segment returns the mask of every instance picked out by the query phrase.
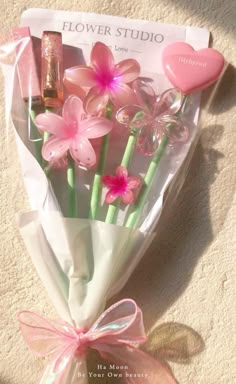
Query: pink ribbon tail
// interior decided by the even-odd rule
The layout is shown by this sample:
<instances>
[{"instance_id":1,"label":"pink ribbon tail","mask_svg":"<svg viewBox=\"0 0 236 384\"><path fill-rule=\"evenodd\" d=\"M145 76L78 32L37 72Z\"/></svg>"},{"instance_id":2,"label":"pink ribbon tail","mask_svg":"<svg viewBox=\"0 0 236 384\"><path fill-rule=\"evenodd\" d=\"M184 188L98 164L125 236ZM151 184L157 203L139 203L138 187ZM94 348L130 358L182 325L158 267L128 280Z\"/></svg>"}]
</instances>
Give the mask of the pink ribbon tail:
<instances>
[{"instance_id":1,"label":"pink ribbon tail","mask_svg":"<svg viewBox=\"0 0 236 384\"><path fill-rule=\"evenodd\" d=\"M144 343L146 339L143 323L142 311L132 299L124 299L108 308L92 326L88 331L81 330L62 320L56 320L51 322L32 312L26 311L20 312L18 319L19 319L21 331L25 341L36 356L48 356L50 360L46 367L40 380L40 384L75 384L87 382L84 378L86 374L85 361L87 348L89 347L98 351L101 356L115 365L113 369L119 372L119 377L123 379L127 384L176 384L176 381L168 368L163 364L149 355L137 348L137 345ZM73 360L76 362L74 372L71 368Z\"/></svg>"},{"instance_id":2,"label":"pink ribbon tail","mask_svg":"<svg viewBox=\"0 0 236 384\"><path fill-rule=\"evenodd\" d=\"M127 384L177 384L176 380L169 369L163 364L159 361L155 359L151 356L141 350L130 345L117 345L111 347L107 345L103 345L96 348L104 359L114 364L117 369L120 373L120 375Z\"/></svg>"}]
</instances>

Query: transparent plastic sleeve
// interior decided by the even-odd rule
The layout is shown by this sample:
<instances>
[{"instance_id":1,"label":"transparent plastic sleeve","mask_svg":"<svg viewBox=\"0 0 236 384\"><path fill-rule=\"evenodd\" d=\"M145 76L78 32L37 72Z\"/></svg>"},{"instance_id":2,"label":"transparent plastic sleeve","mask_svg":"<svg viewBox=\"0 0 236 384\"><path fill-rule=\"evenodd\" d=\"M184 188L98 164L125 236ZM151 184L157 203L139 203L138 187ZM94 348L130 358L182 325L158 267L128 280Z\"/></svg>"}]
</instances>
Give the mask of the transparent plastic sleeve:
<instances>
[{"instance_id":1,"label":"transparent plastic sleeve","mask_svg":"<svg viewBox=\"0 0 236 384\"><path fill-rule=\"evenodd\" d=\"M156 155L146 156L134 146L133 155L127 167L129 175L138 177L144 189L148 170L150 170L148 190L140 206L138 191L134 191L137 201L130 207L119 203L112 205L117 217L111 221L106 220L110 205L106 203L107 189L101 183L101 175L95 165L88 167L81 163L75 164L74 158L69 155L67 137L54 138L60 145L62 155L52 162L45 159L42 154L46 150L47 140L52 140L55 120L49 121L50 116L57 114L58 130L67 112L63 104L68 97L84 100L86 92L81 88L77 88L73 97L73 86L63 88L63 72L80 64L85 68L89 61L89 55L95 42L99 41L110 47L116 63L131 58L140 61L142 81L152 78L152 87L158 97L171 87L161 68L160 59L163 48L176 40L192 43L197 50L208 46L209 31L198 28L171 26L132 20L129 30L139 32L139 42L128 35L127 19L100 15L40 10L29 10L23 14L20 27L13 29L10 41L1 47L0 58L5 84L5 103L7 131L14 132L25 187L31 212L17 212L20 232L33 263L60 317L74 326L85 329L91 326L105 308L107 300L120 291L149 246L155 234L155 227L161 224L160 218L165 201L170 205L176 197L185 179L189 164L200 133L198 122L200 103L200 92L187 97L182 118L183 125L188 131L188 137L176 144L166 132L167 141L163 146L160 135L157 151L162 147L159 158L155 157L155 172L149 167ZM113 123L104 163L103 175L113 175L120 164L133 128L117 121L114 107L109 120ZM62 381L54 381L66 384L79 382L84 384L88 382L85 357L81 356L74 361ZM91 201L95 180L100 175L100 194L96 204L96 217L91 216ZM95 135L91 140L98 163L104 146L104 138ZM49 364L39 382L46 384L53 373ZM50 132L48 136L37 121L38 115L43 115ZM166 121L167 127L178 120L178 114ZM136 144L143 139L139 129ZM71 109L68 113L76 115L80 111ZM130 216L135 217L130 225L126 225ZM99 20L100 30L93 24ZM67 149L63 155L63 145Z\"/></svg>"}]
</instances>

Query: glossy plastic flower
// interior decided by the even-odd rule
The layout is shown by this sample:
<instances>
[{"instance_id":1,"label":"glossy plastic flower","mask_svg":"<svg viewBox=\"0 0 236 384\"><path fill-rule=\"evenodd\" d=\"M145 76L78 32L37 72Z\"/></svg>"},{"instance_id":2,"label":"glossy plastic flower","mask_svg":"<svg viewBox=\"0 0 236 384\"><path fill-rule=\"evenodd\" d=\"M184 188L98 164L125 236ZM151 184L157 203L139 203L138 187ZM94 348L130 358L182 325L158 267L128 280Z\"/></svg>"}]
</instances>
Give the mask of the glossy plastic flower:
<instances>
[{"instance_id":1,"label":"glossy plastic flower","mask_svg":"<svg viewBox=\"0 0 236 384\"><path fill-rule=\"evenodd\" d=\"M180 90L176 89L168 89L159 96L157 97L153 89L149 84L139 80L137 80L132 84L136 98L136 105L125 106L118 111L116 116L119 123L128 125L131 130L138 130L139 133L137 142L140 150L145 156L152 156L155 152L159 145L160 140L163 134L166 134L169 138L170 145L176 142L186 142L189 136L189 130L182 121L179 112L183 104L183 96Z\"/></svg>"},{"instance_id":2,"label":"glossy plastic flower","mask_svg":"<svg viewBox=\"0 0 236 384\"><path fill-rule=\"evenodd\" d=\"M132 204L134 201L134 196L133 189L137 189L140 185L141 181L139 177L131 176L133 177L128 177L128 172L126 168L122 166L118 166L116 170L116 176L110 175L103 175L102 180L103 184L109 189L104 200L109 204L115 201L119 196L124 204Z\"/></svg>"},{"instance_id":3,"label":"glossy plastic flower","mask_svg":"<svg viewBox=\"0 0 236 384\"><path fill-rule=\"evenodd\" d=\"M38 128L42 131L49 132L51 135L49 139L43 144L42 151L43 158L47 161L54 161L64 156L69 149L69 151L73 159L79 164L89 167L93 166L96 162L96 154L89 140L101 137L109 133L112 128L112 123L107 119L100 117L89 117L83 120L84 112L82 102L77 96L69 96L63 105L62 117L54 113L44 113L37 116L35 121Z\"/></svg>"},{"instance_id":4,"label":"glossy plastic flower","mask_svg":"<svg viewBox=\"0 0 236 384\"><path fill-rule=\"evenodd\" d=\"M140 75L140 65L135 59L127 59L115 64L113 55L110 49L104 44L100 42L97 42L92 49L90 58L91 64L90 66L78 66L65 70L64 81L65 85L69 92L76 92L76 85L78 88L78 92L81 92L80 87L90 88L84 100L84 104L85 110L89 113L97 113L105 108L109 100L117 107L132 104L135 100L134 91L126 84L135 80Z\"/></svg>"}]
</instances>

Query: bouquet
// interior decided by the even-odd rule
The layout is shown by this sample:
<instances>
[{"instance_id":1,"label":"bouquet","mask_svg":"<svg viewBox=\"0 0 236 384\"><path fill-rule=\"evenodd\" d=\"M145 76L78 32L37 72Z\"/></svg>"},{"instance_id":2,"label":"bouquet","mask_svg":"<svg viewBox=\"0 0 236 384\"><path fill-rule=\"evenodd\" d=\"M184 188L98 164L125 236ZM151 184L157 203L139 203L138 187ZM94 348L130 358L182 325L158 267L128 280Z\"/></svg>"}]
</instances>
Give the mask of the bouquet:
<instances>
[{"instance_id":1,"label":"bouquet","mask_svg":"<svg viewBox=\"0 0 236 384\"><path fill-rule=\"evenodd\" d=\"M32 210L19 216L19 229L37 271L61 319L50 321L31 311L21 311L18 317L23 337L35 355L50 357L39 383L87 383L89 379L86 363L87 348L94 349L119 372L118 377L129 383L177 383L168 367L137 348L146 341L142 311L132 299L124 299L106 309L106 304L125 284L155 235L154 229L159 221L168 188L174 179L185 180L180 171L198 137L199 92L219 79L225 64L223 56L215 50L207 48L208 32L197 29L188 29L191 41L202 32L200 40L195 39L195 48L177 35L170 34L178 27L167 26L168 38L160 33L155 23L150 23L146 30L126 29L120 26L124 19L100 16L101 25L92 27L89 23L96 16L81 14L71 14L60 12L49 12L45 10L28 10L22 16L22 26L14 29L11 42L1 48L1 64L8 88L6 106L8 124L14 129L26 189ZM144 56L132 42L139 38L139 49L148 43L157 45L149 56ZM77 46L72 39L83 31L94 33L103 37L94 41L89 34ZM118 48L117 41L120 36L131 40L129 50ZM61 21L70 14L72 21ZM139 21L132 21L137 26Z\"/></svg>"}]
</instances>

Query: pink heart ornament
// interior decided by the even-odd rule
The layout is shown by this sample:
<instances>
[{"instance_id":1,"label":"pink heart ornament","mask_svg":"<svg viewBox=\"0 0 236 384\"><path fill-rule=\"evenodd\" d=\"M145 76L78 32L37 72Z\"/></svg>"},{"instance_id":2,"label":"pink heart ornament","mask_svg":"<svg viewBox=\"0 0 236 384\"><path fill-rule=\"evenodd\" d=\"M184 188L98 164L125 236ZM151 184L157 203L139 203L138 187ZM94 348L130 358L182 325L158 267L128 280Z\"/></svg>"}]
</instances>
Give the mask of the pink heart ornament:
<instances>
[{"instance_id":1,"label":"pink heart ornament","mask_svg":"<svg viewBox=\"0 0 236 384\"><path fill-rule=\"evenodd\" d=\"M205 89L219 78L223 71L225 63L223 55L215 49L210 48L202 49L196 52L191 45L183 42L177 42L168 46L164 49L162 57L164 72L173 85L181 90L183 94L188 94Z\"/></svg>"}]
</instances>

